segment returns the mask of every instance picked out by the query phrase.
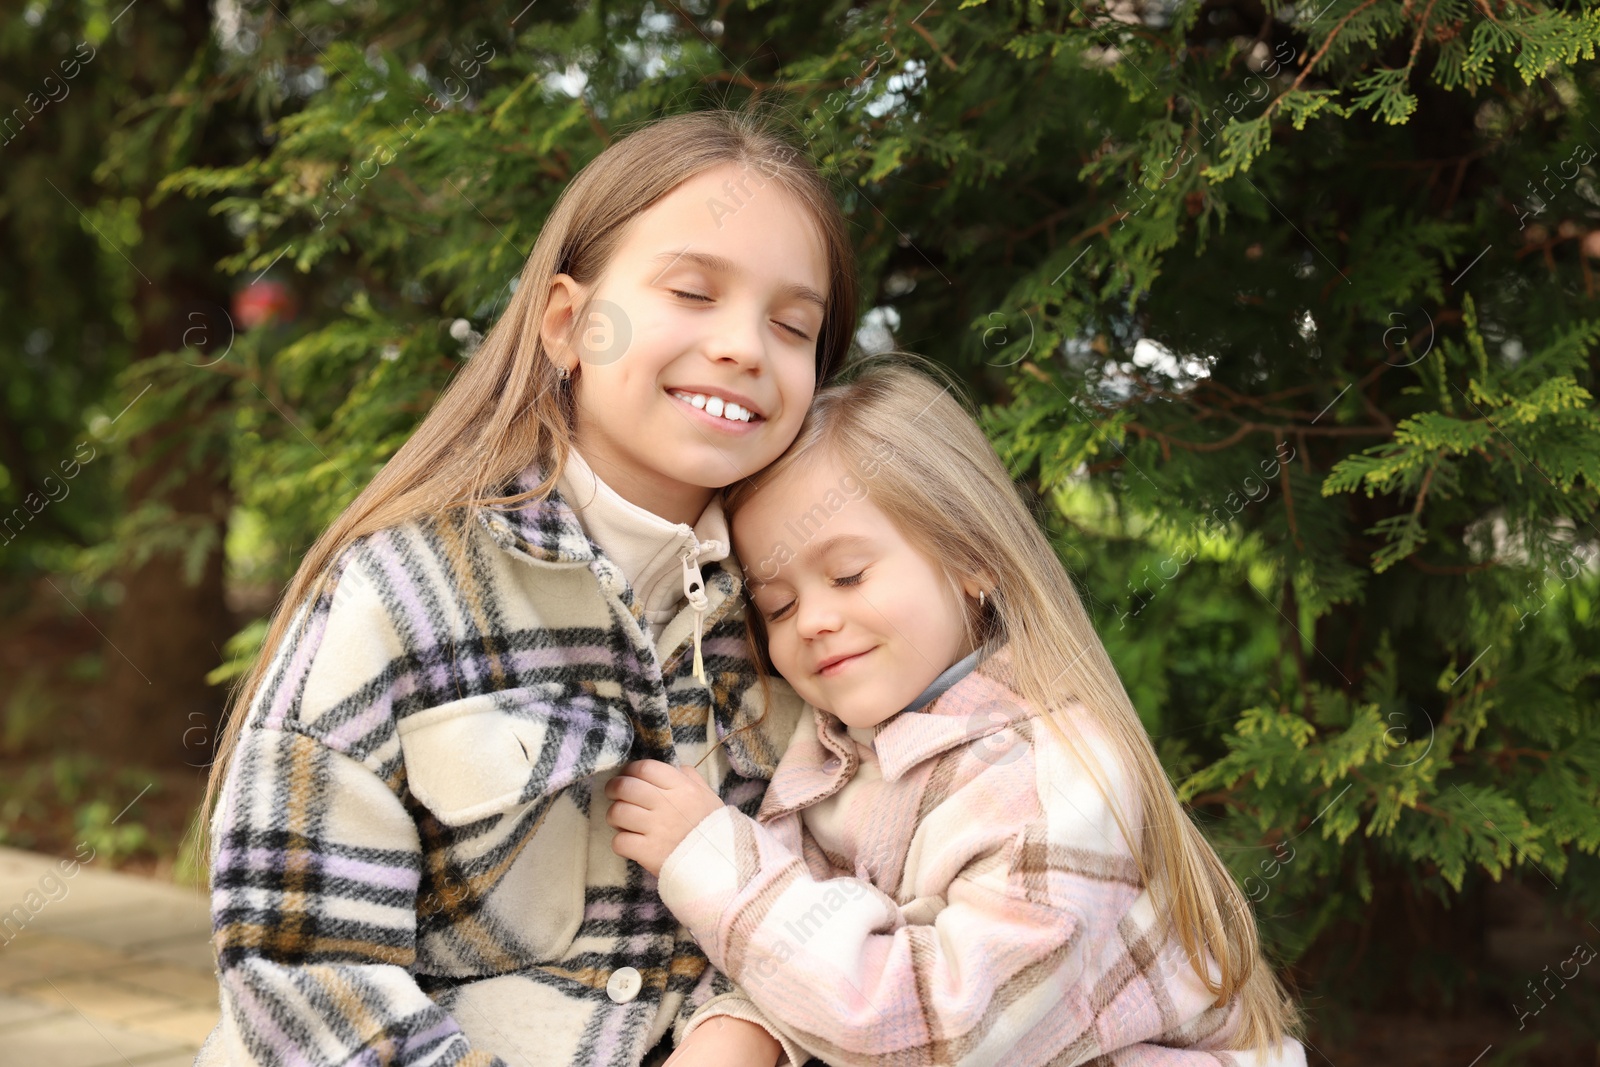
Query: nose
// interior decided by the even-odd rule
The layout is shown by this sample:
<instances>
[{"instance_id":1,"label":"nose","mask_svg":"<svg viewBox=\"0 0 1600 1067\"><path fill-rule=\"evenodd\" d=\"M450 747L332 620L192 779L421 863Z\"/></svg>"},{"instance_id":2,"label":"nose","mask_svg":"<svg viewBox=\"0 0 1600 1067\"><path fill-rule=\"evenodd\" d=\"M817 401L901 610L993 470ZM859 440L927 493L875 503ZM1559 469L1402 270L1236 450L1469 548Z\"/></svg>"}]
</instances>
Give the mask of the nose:
<instances>
[{"instance_id":1,"label":"nose","mask_svg":"<svg viewBox=\"0 0 1600 1067\"><path fill-rule=\"evenodd\" d=\"M729 364L740 371L760 368L766 354L763 326L766 317L762 309L730 302L725 313L712 321L708 339L704 347L711 361Z\"/></svg>"},{"instance_id":2,"label":"nose","mask_svg":"<svg viewBox=\"0 0 1600 1067\"><path fill-rule=\"evenodd\" d=\"M812 591L809 595L799 599L795 607L797 632L802 639L812 639L838 630L841 625L841 615L832 597L821 591Z\"/></svg>"}]
</instances>

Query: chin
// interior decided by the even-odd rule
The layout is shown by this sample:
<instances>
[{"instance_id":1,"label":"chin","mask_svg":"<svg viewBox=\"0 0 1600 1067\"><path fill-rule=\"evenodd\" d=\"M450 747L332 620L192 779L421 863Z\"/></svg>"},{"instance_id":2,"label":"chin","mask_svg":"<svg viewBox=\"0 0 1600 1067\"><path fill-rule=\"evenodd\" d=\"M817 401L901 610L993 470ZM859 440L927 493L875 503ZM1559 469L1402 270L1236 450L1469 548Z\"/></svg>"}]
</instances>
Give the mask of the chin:
<instances>
[{"instance_id":1,"label":"chin","mask_svg":"<svg viewBox=\"0 0 1600 1067\"><path fill-rule=\"evenodd\" d=\"M760 470L766 463L754 464L737 454L718 453L712 458L702 460L701 456L685 456L682 463L672 467L670 477L676 481L712 490L721 490L744 476L738 473L743 469Z\"/></svg>"},{"instance_id":2,"label":"chin","mask_svg":"<svg viewBox=\"0 0 1600 1067\"><path fill-rule=\"evenodd\" d=\"M837 716L849 726L861 728L869 728L881 720L883 716L854 707L846 707L843 714L836 713Z\"/></svg>"},{"instance_id":3,"label":"chin","mask_svg":"<svg viewBox=\"0 0 1600 1067\"><path fill-rule=\"evenodd\" d=\"M677 463L662 463L659 456L652 457L655 481L707 489L716 491L732 483L726 460L717 465L697 462L697 457L685 456Z\"/></svg>"}]
</instances>

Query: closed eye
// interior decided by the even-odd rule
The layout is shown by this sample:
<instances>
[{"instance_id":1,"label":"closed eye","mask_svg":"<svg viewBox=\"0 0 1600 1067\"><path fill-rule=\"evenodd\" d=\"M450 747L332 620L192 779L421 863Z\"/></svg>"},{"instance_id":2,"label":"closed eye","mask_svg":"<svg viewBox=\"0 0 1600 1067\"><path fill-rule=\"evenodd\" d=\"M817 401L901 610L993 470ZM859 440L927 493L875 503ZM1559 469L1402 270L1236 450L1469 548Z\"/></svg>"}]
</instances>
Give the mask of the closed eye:
<instances>
[{"instance_id":1,"label":"closed eye","mask_svg":"<svg viewBox=\"0 0 1600 1067\"><path fill-rule=\"evenodd\" d=\"M858 585L864 575L864 571L850 576L834 579L831 584L837 587L845 587ZM776 621L794 605L793 601L770 613L765 617L770 621Z\"/></svg>"},{"instance_id":2,"label":"closed eye","mask_svg":"<svg viewBox=\"0 0 1600 1067\"><path fill-rule=\"evenodd\" d=\"M712 298L708 295L687 291L668 289L673 295L685 297L702 302L711 302ZM800 340L809 341L813 338L801 329L780 321L777 325L790 332Z\"/></svg>"}]
</instances>

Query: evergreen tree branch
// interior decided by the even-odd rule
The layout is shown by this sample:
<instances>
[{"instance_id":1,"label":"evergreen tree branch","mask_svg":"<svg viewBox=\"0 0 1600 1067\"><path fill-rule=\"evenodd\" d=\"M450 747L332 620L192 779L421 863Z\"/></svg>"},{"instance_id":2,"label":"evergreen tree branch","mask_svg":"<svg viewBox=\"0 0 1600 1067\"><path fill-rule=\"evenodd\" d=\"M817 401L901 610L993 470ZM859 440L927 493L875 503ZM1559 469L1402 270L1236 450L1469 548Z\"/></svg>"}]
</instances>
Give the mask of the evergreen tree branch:
<instances>
[{"instance_id":1,"label":"evergreen tree branch","mask_svg":"<svg viewBox=\"0 0 1600 1067\"><path fill-rule=\"evenodd\" d=\"M1320 48L1306 63L1288 90L1276 97L1263 111L1259 121L1267 120L1278 108L1281 102L1300 88L1317 64L1326 54L1333 43L1342 31L1346 24L1358 14L1376 4L1379 0L1365 0L1360 5L1349 12L1334 26Z\"/></svg>"}]
</instances>

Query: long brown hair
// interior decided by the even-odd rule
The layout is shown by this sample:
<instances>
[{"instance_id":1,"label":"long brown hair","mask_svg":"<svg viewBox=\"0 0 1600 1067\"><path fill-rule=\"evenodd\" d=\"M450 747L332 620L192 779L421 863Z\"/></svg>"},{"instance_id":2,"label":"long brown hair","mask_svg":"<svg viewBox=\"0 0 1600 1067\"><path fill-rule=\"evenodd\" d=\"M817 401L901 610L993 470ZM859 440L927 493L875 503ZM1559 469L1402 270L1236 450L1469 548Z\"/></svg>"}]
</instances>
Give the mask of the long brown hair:
<instances>
[{"instance_id":1,"label":"long brown hair","mask_svg":"<svg viewBox=\"0 0 1600 1067\"><path fill-rule=\"evenodd\" d=\"M854 335L859 300L854 254L843 213L813 160L790 140L785 124L770 111L748 108L685 113L654 121L608 145L565 187L539 234L504 313L399 450L310 547L274 609L263 644L252 667L232 694L197 821L199 862L209 869L209 821L250 707L298 605L322 589L328 566L356 539L392 525L461 508L521 506L548 493L559 479L574 438L572 390L562 388L539 334L553 277L562 272L588 288L602 277L631 220L687 179L723 164L754 165L811 212L828 257L828 303L817 342L817 383L822 385L842 364ZM494 493L536 457L545 479L533 491L509 496Z\"/></svg>"},{"instance_id":2,"label":"long brown hair","mask_svg":"<svg viewBox=\"0 0 1600 1067\"><path fill-rule=\"evenodd\" d=\"M818 391L794 442L774 464L728 488L725 504L730 521L758 490L795 466L832 460L842 470L873 470L866 495L906 537L942 569L961 602L960 579L981 576L988 590L987 605L965 618L971 644L992 651L1009 642L1019 692L1072 751L1084 754L1087 741L1107 743L1133 788L1140 818L1127 818L1113 790L1099 781L1146 884L1218 1006L1240 996L1242 1014L1234 1045L1266 1049L1300 1028L1298 1011L1262 956L1252 911L1241 889L1183 809L1069 575L998 455L957 395L957 385L936 365L912 353L889 352L853 362L838 381ZM1084 707L1091 737L1075 738L1060 709L1078 702ZM765 647L762 612L749 610L746 623L757 647ZM1218 963L1219 980L1213 980L1204 962L1208 948ZM764 652L756 658L760 670L771 671L771 660ZM1142 835L1128 832L1143 822Z\"/></svg>"}]
</instances>

